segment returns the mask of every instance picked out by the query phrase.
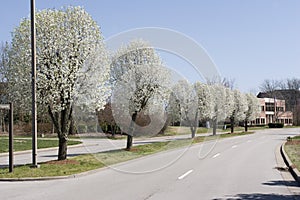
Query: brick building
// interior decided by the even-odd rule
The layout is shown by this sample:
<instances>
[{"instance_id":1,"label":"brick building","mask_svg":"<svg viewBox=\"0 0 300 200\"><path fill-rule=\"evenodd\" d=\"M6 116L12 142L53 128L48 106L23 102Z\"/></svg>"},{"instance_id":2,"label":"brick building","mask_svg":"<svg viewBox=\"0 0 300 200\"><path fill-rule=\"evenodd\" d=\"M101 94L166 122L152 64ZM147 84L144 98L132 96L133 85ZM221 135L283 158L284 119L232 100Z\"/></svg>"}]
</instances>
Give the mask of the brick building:
<instances>
[{"instance_id":1,"label":"brick building","mask_svg":"<svg viewBox=\"0 0 300 200\"><path fill-rule=\"evenodd\" d=\"M275 122L284 124L285 126L292 125L293 125L293 113L290 111L286 111L286 104L285 100L273 98L259 98L259 99L261 106L261 111L260 116L256 119L254 123L258 125L263 125L263 124L267 125L269 123L275 123Z\"/></svg>"},{"instance_id":2,"label":"brick building","mask_svg":"<svg viewBox=\"0 0 300 200\"><path fill-rule=\"evenodd\" d=\"M289 111L292 112L293 116L293 125L300 125L300 90L290 89L286 89L288 90L275 90L271 92L261 92L256 96L259 98L263 98L280 99L285 100L285 111Z\"/></svg>"}]
</instances>

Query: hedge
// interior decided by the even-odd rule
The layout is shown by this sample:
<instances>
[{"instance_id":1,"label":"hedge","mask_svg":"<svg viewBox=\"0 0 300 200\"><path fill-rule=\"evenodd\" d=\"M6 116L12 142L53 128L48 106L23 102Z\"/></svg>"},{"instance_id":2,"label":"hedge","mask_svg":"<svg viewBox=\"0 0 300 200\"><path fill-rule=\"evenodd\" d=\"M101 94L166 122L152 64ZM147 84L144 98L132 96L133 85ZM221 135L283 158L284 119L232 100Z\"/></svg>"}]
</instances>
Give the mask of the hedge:
<instances>
[{"instance_id":1,"label":"hedge","mask_svg":"<svg viewBox=\"0 0 300 200\"><path fill-rule=\"evenodd\" d=\"M284 124L280 123L270 123L268 124L269 128L283 128L284 126Z\"/></svg>"}]
</instances>

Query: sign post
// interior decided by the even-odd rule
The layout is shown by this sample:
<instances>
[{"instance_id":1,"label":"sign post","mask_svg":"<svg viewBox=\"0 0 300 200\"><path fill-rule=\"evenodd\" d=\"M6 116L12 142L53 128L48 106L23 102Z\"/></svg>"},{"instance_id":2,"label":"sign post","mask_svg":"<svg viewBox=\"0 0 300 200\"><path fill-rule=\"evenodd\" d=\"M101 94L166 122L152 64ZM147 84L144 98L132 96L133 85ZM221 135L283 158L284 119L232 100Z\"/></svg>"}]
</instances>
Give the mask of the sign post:
<instances>
[{"instance_id":1,"label":"sign post","mask_svg":"<svg viewBox=\"0 0 300 200\"><path fill-rule=\"evenodd\" d=\"M14 161L13 156L13 104L11 103L9 103L9 172L13 172Z\"/></svg>"},{"instance_id":2,"label":"sign post","mask_svg":"<svg viewBox=\"0 0 300 200\"><path fill-rule=\"evenodd\" d=\"M13 168L14 164L13 160L14 155L13 157L13 104L11 103L7 104L0 104L0 109L9 110L9 172L13 172Z\"/></svg>"}]
</instances>

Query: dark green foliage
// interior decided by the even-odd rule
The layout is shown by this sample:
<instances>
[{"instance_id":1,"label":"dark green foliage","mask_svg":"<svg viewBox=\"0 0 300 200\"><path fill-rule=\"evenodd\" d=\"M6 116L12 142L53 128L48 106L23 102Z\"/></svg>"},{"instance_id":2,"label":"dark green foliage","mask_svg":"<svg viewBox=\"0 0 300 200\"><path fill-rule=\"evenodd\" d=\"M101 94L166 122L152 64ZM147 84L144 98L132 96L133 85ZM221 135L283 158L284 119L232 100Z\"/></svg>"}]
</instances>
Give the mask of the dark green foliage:
<instances>
[{"instance_id":1,"label":"dark green foliage","mask_svg":"<svg viewBox=\"0 0 300 200\"><path fill-rule=\"evenodd\" d=\"M284 124L280 123L270 123L268 124L269 128L283 128L284 126Z\"/></svg>"}]
</instances>

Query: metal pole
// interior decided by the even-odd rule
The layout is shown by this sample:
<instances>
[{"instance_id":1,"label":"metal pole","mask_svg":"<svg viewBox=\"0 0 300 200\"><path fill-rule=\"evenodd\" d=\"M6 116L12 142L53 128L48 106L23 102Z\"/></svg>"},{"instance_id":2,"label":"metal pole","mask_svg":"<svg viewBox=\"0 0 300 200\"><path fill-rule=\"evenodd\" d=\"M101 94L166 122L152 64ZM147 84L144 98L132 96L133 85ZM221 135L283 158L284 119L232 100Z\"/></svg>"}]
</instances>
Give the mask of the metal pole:
<instances>
[{"instance_id":1,"label":"metal pole","mask_svg":"<svg viewBox=\"0 0 300 200\"><path fill-rule=\"evenodd\" d=\"M37 156L37 115L36 96L36 42L35 13L35 0L31 0L31 39L32 67L32 167L38 167L36 158Z\"/></svg>"},{"instance_id":2,"label":"metal pole","mask_svg":"<svg viewBox=\"0 0 300 200\"><path fill-rule=\"evenodd\" d=\"M13 104L11 103L9 103L9 108L10 106L9 113L9 172L13 172L13 168L14 164L13 159Z\"/></svg>"}]
</instances>

